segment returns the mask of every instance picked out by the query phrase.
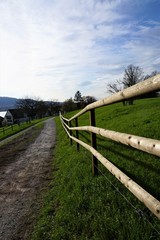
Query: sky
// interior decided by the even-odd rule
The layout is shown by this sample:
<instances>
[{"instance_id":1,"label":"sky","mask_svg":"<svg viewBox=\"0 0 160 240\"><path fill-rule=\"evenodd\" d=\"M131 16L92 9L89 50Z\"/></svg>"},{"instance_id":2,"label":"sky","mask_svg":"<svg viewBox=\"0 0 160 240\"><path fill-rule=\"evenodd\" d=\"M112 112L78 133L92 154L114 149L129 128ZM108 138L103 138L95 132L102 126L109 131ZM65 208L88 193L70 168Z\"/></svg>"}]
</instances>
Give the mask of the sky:
<instances>
[{"instance_id":1,"label":"sky","mask_svg":"<svg viewBox=\"0 0 160 240\"><path fill-rule=\"evenodd\" d=\"M130 63L143 69L144 74L148 74L155 70L160 71L160 0L52 0L0 0L0 96L4 96L20 98L30 97L45 100L54 100L63 101L74 96L77 91L81 92L82 96L93 96L98 99L102 99L108 95L106 87L108 83L112 83L119 79L123 78L124 70Z\"/></svg>"}]
</instances>

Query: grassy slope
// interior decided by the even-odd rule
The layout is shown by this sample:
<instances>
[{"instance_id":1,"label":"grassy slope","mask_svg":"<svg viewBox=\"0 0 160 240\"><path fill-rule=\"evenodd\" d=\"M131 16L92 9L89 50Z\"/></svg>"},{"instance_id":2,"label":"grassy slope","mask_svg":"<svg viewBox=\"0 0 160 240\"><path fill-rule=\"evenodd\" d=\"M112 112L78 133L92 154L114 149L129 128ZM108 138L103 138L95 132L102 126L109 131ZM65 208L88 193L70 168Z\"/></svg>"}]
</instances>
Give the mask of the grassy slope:
<instances>
[{"instance_id":1,"label":"grassy slope","mask_svg":"<svg viewBox=\"0 0 160 240\"><path fill-rule=\"evenodd\" d=\"M92 177L91 170L91 157L89 153L81 147L79 154L77 154L75 143L72 147L69 144L69 140L65 134L60 124L59 119L56 119L57 129L57 143L53 165L53 180L50 185L47 195L45 198L43 207L33 234L32 239L36 240L41 239L47 240L52 239L95 239L99 240L104 239L159 239L158 233L144 219L140 213L139 208L146 215L148 219L159 232L160 230L160 224L158 220L126 189L99 163L99 168L100 172L98 177ZM160 133L158 128L160 116L160 99L146 99L144 100L136 101L134 105L124 107L120 104L104 107L96 110L96 114L97 126L123 132L135 134L142 136L160 139ZM133 179L160 200L159 184L160 182L160 163L159 158L139 151L134 151L130 148L106 139L98 137L98 150L106 157ZM81 117L79 122L83 125L88 125L88 113ZM89 134L80 134L80 138L88 142ZM67 116L73 116L73 112ZM122 196L126 196L127 202ZM118 187L118 191L114 189Z\"/></svg>"}]
</instances>

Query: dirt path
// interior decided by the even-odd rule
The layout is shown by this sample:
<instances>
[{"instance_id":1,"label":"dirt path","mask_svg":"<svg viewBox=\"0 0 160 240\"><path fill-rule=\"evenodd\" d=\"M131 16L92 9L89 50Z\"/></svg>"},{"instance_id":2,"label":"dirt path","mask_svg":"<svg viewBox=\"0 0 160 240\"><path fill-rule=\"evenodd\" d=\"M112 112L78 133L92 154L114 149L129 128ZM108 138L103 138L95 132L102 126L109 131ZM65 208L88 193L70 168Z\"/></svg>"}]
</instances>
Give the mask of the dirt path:
<instances>
[{"instance_id":1,"label":"dirt path","mask_svg":"<svg viewBox=\"0 0 160 240\"><path fill-rule=\"evenodd\" d=\"M33 215L38 209L38 200L39 196L49 182L50 176L51 163L53 156L53 149L55 141L55 128L53 119L49 119L45 124L42 131L34 134L34 128L11 142L3 148L0 148L0 240L13 240L27 239L29 235L34 219ZM34 142L30 145L31 139ZM38 134L38 137L35 135ZM34 138L37 140L33 140Z\"/></svg>"}]
</instances>

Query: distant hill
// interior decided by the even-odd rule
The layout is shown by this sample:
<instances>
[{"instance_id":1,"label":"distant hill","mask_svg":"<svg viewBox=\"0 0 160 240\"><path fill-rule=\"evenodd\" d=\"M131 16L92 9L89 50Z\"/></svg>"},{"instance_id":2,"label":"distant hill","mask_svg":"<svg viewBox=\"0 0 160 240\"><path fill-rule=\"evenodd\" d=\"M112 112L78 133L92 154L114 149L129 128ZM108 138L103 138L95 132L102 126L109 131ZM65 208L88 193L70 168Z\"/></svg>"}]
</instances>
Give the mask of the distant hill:
<instances>
[{"instance_id":1,"label":"distant hill","mask_svg":"<svg viewBox=\"0 0 160 240\"><path fill-rule=\"evenodd\" d=\"M17 98L5 97L0 97L0 111L5 111L9 109L12 109L16 107L16 102L18 99Z\"/></svg>"},{"instance_id":2,"label":"distant hill","mask_svg":"<svg viewBox=\"0 0 160 240\"><path fill-rule=\"evenodd\" d=\"M8 109L12 109L16 108L16 102L21 99L16 98L6 97L0 97L0 111L7 111ZM48 104L52 101L43 101L47 104ZM60 104L61 106L62 102L61 102L54 102Z\"/></svg>"}]
</instances>

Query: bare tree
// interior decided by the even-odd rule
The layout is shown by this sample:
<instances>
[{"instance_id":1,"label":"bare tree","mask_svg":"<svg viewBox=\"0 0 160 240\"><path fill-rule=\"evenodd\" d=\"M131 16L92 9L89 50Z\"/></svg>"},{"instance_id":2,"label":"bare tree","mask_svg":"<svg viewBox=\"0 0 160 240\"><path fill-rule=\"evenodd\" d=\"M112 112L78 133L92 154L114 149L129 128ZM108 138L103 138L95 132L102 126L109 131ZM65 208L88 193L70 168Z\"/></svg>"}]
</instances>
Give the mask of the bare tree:
<instances>
[{"instance_id":1,"label":"bare tree","mask_svg":"<svg viewBox=\"0 0 160 240\"><path fill-rule=\"evenodd\" d=\"M50 116L57 115L58 115L60 110L61 110L62 105L63 104L59 102L58 99L53 99L47 102L48 109L48 112Z\"/></svg>"},{"instance_id":2,"label":"bare tree","mask_svg":"<svg viewBox=\"0 0 160 240\"><path fill-rule=\"evenodd\" d=\"M16 104L17 108L22 109L28 116L28 117L32 119L35 115L36 113L36 101L27 97L27 98L17 100Z\"/></svg>"},{"instance_id":3,"label":"bare tree","mask_svg":"<svg viewBox=\"0 0 160 240\"><path fill-rule=\"evenodd\" d=\"M135 66L131 64L130 66L129 64L125 70L123 79L121 81L122 85L123 83L123 88L127 88L134 85L139 82L143 80L144 79L143 75L143 71L142 70L139 66Z\"/></svg>"},{"instance_id":4,"label":"bare tree","mask_svg":"<svg viewBox=\"0 0 160 240\"><path fill-rule=\"evenodd\" d=\"M121 91L122 90L122 86L120 85L122 85L120 80L118 80L114 83L112 84L108 83L110 84L107 84L107 92L111 93L115 93Z\"/></svg>"},{"instance_id":5,"label":"bare tree","mask_svg":"<svg viewBox=\"0 0 160 240\"><path fill-rule=\"evenodd\" d=\"M39 118L45 117L47 113L48 109L48 107L46 103L47 102L45 102L42 100L37 100L35 106L36 116Z\"/></svg>"},{"instance_id":6,"label":"bare tree","mask_svg":"<svg viewBox=\"0 0 160 240\"><path fill-rule=\"evenodd\" d=\"M141 81L145 78L143 77L143 73L142 69L138 66L135 66L131 64L132 65L128 65L126 69L125 67L124 75L122 80L118 80L114 83L112 84L108 84L107 87L107 91L110 93L115 93L121 91L121 90L129 87L132 86ZM127 101L123 101L123 103L125 106L127 102L128 104L131 105L133 104L133 99L131 99Z\"/></svg>"},{"instance_id":7,"label":"bare tree","mask_svg":"<svg viewBox=\"0 0 160 240\"><path fill-rule=\"evenodd\" d=\"M155 76L160 73L160 72L159 72L155 70L156 71L152 71L151 74L149 74L145 75L144 80L145 80L151 77Z\"/></svg>"},{"instance_id":8,"label":"bare tree","mask_svg":"<svg viewBox=\"0 0 160 240\"><path fill-rule=\"evenodd\" d=\"M158 91L154 91L143 95L143 96L140 97L142 98L154 98L160 96L159 91L157 92ZM160 72L159 72L155 70L156 71L153 71L149 74L145 75L144 80L145 80L151 77L155 76L160 73Z\"/></svg>"},{"instance_id":9,"label":"bare tree","mask_svg":"<svg viewBox=\"0 0 160 240\"><path fill-rule=\"evenodd\" d=\"M27 97L23 99L18 99L16 103L16 107L20 109L25 113L26 113L29 118L32 119L36 117L42 118L41 117L45 116L45 115L47 111L47 107L46 103L42 100L38 99L40 98L34 99L32 99Z\"/></svg>"},{"instance_id":10,"label":"bare tree","mask_svg":"<svg viewBox=\"0 0 160 240\"><path fill-rule=\"evenodd\" d=\"M134 85L143 80L144 79L143 75L143 71L142 70L139 66L135 66L131 64L130 66L129 64L125 70L123 79L121 81L122 84L124 89ZM129 105L132 105L134 99L129 99L128 102Z\"/></svg>"}]
</instances>

